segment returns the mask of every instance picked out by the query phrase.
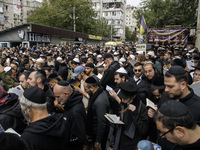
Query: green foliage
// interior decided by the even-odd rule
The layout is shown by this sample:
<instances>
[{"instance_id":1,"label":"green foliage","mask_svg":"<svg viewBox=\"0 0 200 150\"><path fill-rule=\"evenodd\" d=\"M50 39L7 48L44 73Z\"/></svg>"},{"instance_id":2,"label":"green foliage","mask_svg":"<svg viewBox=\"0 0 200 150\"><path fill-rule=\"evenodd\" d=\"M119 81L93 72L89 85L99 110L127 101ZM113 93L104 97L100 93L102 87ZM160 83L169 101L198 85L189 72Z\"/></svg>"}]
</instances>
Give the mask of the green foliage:
<instances>
[{"instance_id":1,"label":"green foliage","mask_svg":"<svg viewBox=\"0 0 200 150\"><path fill-rule=\"evenodd\" d=\"M93 19L97 16L96 15L95 11L93 10L91 1L85 0L43 0L42 5L40 8L38 8L31 12L31 15L27 18L28 23L32 23L53 27L70 30L73 30L73 7L75 7L76 27L76 31L79 32L103 36L110 36L110 26L107 25L107 22L99 20Z\"/></svg>"},{"instance_id":2,"label":"green foliage","mask_svg":"<svg viewBox=\"0 0 200 150\"><path fill-rule=\"evenodd\" d=\"M196 26L196 22L197 18L196 14L196 10L198 6L198 0L142 0L144 1L140 4L144 7L136 11L135 17L137 18L138 22L138 28L140 23L142 15L143 15L146 21L148 29L149 28L162 28L166 26L167 25L180 25L184 27L192 27Z\"/></svg>"},{"instance_id":3,"label":"green foliage","mask_svg":"<svg viewBox=\"0 0 200 150\"><path fill-rule=\"evenodd\" d=\"M133 31L133 33L126 25L125 32L126 41L133 41L134 42L138 41L137 34L139 33L137 31Z\"/></svg>"}]
</instances>

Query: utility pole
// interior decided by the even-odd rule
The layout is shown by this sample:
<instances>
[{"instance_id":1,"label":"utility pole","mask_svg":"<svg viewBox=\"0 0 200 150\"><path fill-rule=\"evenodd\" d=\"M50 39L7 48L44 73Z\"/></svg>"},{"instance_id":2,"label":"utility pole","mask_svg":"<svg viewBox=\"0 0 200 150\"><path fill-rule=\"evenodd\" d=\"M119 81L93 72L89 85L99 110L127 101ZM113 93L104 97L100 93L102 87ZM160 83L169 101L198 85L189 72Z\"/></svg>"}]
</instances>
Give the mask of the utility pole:
<instances>
[{"instance_id":1,"label":"utility pole","mask_svg":"<svg viewBox=\"0 0 200 150\"><path fill-rule=\"evenodd\" d=\"M113 27L112 26L113 20L111 18L111 40L112 42L112 37L113 31L112 33Z\"/></svg>"},{"instance_id":2,"label":"utility pole","mask_svg":"<svg viewBox=\"0 0 200 150\"><path fill-rule=\"evenodd\" d=\"M75 10L75 6L73 6L73 27L75 33L76 31L76 21Z\"/></svg>"},{"instance_id":3,"label":"utility pole","mask_svg":"<svg viewBox=\"0 0 200 150\"><path fill-rule=\"evenodd\" d=\"M195 44L199 51L200 49L200 0L199 0L198 9L197 23L197 29L196 36L197 36L196 40L196 44Z\"/></svg>"},{"instance_id":4,"label":"utility pole","mask_svg":"<svg viewBox=\"0 0 200 150\"><path fill-rule=\"evenodd\" d=\"M103 17L103 0L100 0L100 19L104 18Z\"/></svg>"}]
</instances>

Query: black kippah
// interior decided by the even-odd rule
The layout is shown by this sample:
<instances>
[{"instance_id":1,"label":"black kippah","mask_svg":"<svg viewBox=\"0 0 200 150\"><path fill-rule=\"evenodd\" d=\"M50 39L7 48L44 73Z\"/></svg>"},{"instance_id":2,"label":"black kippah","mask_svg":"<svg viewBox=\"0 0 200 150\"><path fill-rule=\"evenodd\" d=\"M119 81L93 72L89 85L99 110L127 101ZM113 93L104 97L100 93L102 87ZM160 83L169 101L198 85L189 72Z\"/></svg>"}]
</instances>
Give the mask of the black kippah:
<instances>
[{"instance_id":1,"label":"black kippah","mask_svg":"<svg viewBox=\"0 0 200 150\"><path fill-rule=\"evenodd\" d=\"M170 100L162 104L160 108L159 109L160 113L164 115L164 116L171 117L179 117L187 115L189 112L188 108L185 105L178 101L174 100Z\"/></svg>"},{"instance_id":2,"label":"black kippah","mask_svg":"<svg viewBox=\"0 0 200 150\"><path fill-rule=\"evenodd\" d=\"M100 86L100 83L98 78L94 75L89 77L84 81L87 83L91 84L98 83L96 84Z\"/></svg>"},{"instance_id":3,"label":"black kippah","mask_svg":"<svg viewBox=\"0 0 200 150\"><path fill-rule=\"evenodd\" d=\"M172 61L174 61L174 65L180 66L184 68L185 68L185 67L182 60L178 58L177 58Z\"/></svg>"},{"instance_id":4,"label":"black kippah","mask_svg":"<svg viewBox=\"0 0 200 150\"><path fill-rule=\"evenodd\" d=\"M50 79L58 77L59 76L55 73L51 73L53 74L50 74L48 78Z\"/></svg>"},{"instance_id":5,"label":"black kippah","mask_svg":"<svg viewBox=\"0 0 200 150\"><path fill-rule=\"evenodd\" d=\"M25 90L24 94L23 94L25 98L32 102L40 104L44 104L46 101L46 97L44 91L40 88L36 86L32 86L34 87L31 87Z\"/></svg>"},{"instance_id":6,"label":"black kippah","mask_svg":"<svg viewBox=\"0 0 200 150\"><path fill-rule=\"evenodd\" d=\"M69 83L67 81L61 80L63 81L59 81L57 84L61 86L69 86Z\"/></svg>"},{"instance_id":7,"label":"black kippah","mask_svg":"<svg viewBox=\"0 0 200 150\"><path fill-rule=\"evenodd\" d=\"M173 75L182 75L186 73L186 72L183 67L179 66L173 66L168 70L168 74L169 73Z\"/></svg>"}]
</instances>

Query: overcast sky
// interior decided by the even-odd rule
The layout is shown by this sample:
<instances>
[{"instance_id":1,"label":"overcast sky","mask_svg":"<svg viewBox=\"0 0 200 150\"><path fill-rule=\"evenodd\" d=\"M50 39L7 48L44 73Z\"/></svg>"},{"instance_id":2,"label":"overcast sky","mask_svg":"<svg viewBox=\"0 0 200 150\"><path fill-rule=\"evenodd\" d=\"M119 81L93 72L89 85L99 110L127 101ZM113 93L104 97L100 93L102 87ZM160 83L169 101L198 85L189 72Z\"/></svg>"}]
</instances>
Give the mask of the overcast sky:
<instances>
[{"instance_id":1,"label":"overcast sky","mask_svg":"<svg viewBox=\"0 0 200 150\"><path fill-rule=\"evenodd\" d=\"M133 5L134 6L138 6L139 4L142 0L127 0L127 4Z\"/></svg>"}]
</instances>

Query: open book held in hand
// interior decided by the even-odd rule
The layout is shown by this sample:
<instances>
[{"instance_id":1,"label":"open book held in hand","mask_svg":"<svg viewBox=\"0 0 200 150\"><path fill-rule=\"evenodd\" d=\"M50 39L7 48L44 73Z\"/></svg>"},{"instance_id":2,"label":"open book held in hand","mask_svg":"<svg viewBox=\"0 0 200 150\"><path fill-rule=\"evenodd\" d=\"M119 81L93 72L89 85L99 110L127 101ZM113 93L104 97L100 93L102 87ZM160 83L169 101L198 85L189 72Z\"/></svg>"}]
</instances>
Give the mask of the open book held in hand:
<instances>
[{"instance_id":1,"label":"open book held in hand","mask_svg":"<svg viewBox=\"0 0 200 150\"><path fill-rule=\"evenodd\" d=\"M146 99L146 107L149 107L155 110L155 105L152 101L147 98Z\"/></svg>"},{"instance_id":2,"label":"open book held in hand","mask_svg":"<svg viewBox=\"0 0 200 150\"><path fill-rule=\"evenodd\" d=\"M200 89L199 91L200 85L200 81L196 82L190 85L190 86L193 90L196 95L199 96L200 96Z\"/></svg>"},{"instance_id":3,"label":"open book held in hand","mask_svg":"<svg viewBox=\"0 0 200 150\"><path fill-rule=\"evenodd\" d=\"M120 120L119 120L115 114L108 114L104 115L111 123L116 124L125 124Z\"/></svg>"}]
</instances>

